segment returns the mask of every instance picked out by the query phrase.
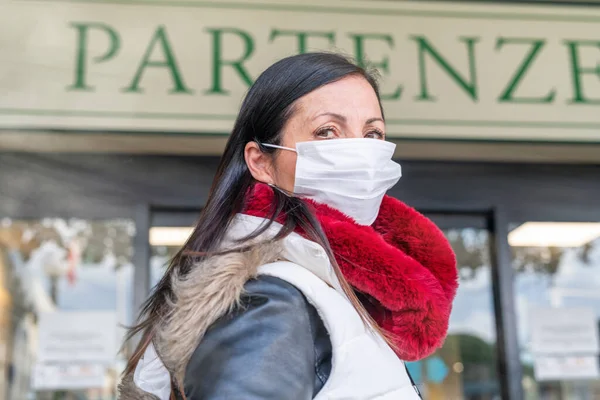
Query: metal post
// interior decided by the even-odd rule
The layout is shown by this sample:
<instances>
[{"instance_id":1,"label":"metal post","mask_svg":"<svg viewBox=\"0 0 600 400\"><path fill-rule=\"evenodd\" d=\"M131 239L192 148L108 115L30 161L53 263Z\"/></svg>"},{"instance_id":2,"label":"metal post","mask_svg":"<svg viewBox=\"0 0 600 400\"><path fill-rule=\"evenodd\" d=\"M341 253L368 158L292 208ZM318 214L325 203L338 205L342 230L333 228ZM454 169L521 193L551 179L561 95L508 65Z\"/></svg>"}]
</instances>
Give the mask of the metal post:
<instances>
[{"instance_id":1,"label":"metal post","mask_svg":"<svg viewBox=\"0 0 600 400\"><path fill-rule=\"evenodd\" d=\"M148 204L140 204L135 207L135 219L136 231L133 243L134 249L133 262L134 266L133 293L134 311L137 316L150 291L150 253L149 234L151 222L150 207ZM130 344L134 347L135 343Z\"/></svg>"},{"instance_id":2,"label":"metal post","mask_svg":"<svg viewBox=\"0 0 600 400\"><path fill-rule=\"evenodd\" d=\"M493 213L490 224L492 238L491 245L494 304L496 319L499 375L502 398L506 400L523 400L522 380L523 376L518 341L514 286L514 271L512 265L511 249L508 240L508 220L504 210L497 208Z\"/></svg>"}]
</instances>

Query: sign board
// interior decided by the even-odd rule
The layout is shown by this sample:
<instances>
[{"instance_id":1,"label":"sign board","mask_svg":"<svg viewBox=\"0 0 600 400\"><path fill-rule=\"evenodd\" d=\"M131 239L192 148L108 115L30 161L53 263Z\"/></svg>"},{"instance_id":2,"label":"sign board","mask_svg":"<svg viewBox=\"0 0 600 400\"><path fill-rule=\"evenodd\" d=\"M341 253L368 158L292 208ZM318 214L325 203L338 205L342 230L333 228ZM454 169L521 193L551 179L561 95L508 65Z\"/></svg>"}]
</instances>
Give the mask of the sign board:
<instances>
[{"instance_id":1,"label":"sign board","mask_svg":"<svg viewBox=\"0 0 600 400\"><path fill-rule=\"evenodd\" d=\"M77 390L97 388L103 388L106 383L106 369L104 366L95 364L87 365L72 364L66 365L57 365L37 364L34 369L32 378L33 382L33 388L36 390Z\"/></svg>"},{"instance_id":2,"label":"sign board","mask_svg":"<svg viewBox=\"0 0 600 400\"><path fill-rule=\"evenodd\" d=\"M95 363L112 365L116 359L117 349L117 321L115 312L51 312L41 314L39 322L39 350L37 359L38 363Z\"/></svg>"},{"instance_id":3,"label":"sign board","mask_svg":"<svg viewBox=\"0 0 600 400\"><path fill-rule=\"evenodd\" d=\"M546 355L554 354L571 356L576 355L587 355L600 353L600 342L598 330L598 319L593 309L563 308L541 308L531 310L531 341L532 353Z\"/></svg>"},{"instance_id":4,"label":"sign board","mask_svg":"<svg viewBox=\"0 0 600 400\"><path fill-rule=\"evenodd\" d=\"M591 356L574 356L568 357L558 356L536 357L534 363L534 370L536 381L552 381L563 380L586 379L596 379L600 378L600 370L599 366L600 360L597 355Z\"/></svg>"},{"instance_id":5,"label":"sign board","mask_svg":"<svg viewBox=\"0 0 600 400\"><path fill-rule=\"evenodd\" d=\"M227 135L232 127L239 105L249 86L266 67L282 57L313 50L342 51L362 64L377 67L382 75L382 93L390 138L592 142L600 143L600 8L409 2L340 0L320 1L267 0L245 1L73 0L65 1L0 0L0 30L3 56L0 62L0 129L28 128L133 132L145 131Z\"/></svg>"}]
</instances>

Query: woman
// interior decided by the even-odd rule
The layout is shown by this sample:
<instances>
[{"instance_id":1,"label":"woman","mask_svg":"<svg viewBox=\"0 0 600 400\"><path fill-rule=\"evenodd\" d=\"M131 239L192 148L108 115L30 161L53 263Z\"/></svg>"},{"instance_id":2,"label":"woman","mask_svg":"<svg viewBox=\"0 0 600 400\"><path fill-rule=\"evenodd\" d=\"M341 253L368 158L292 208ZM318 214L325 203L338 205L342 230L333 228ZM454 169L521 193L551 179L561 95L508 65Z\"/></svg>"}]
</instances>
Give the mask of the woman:
<instances>
[{"instance_id":1,"label":"woman","mask_svg":"<svg viewBox=\"0 0 600 400\"><path fill-rule=\"evenodd\" d=\"M141 342L128 364L120 391L122 399L186 398L190 400L253 399L418 399L402 361L423 358L437 349L444 340L458 280L454 255L442 233L428 219L384 193L400 179L401 167L391 160L395 146L385 140L385 125L376 82L370 74L337 54L314 53L290 57L274 64L262 74L248 92L223 155L205 207L194 232L173 261L142 312L141 322L130 334L143 333Z\"/></svg>"}]
</instances>

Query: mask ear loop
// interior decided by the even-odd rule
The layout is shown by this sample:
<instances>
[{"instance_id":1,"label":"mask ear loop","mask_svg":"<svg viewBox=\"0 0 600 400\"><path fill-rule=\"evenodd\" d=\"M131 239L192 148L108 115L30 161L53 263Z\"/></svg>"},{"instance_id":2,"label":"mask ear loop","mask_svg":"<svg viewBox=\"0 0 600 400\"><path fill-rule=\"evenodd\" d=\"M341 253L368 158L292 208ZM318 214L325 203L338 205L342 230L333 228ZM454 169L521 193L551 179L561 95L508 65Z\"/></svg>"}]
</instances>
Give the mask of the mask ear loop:
<instances>
[{"instance_id":1,"label":"mask ear loop","mask_svg":"<svg viewBox=\"0 0 600 400\"><path fill-rule=\"evenodd\" d=\"M261 145L265 147L277 149L281 150L285 150L295 152L297 153L297 150L293 148L271 144L265 143L261 143Z\"/></svg>"},{"instance_id":2,"label":"mask ear loop","mask_svg":"<svg viewBox=\"0 0 600 400\"><path fill-rule=\"evenodd\" d=\"M272 144L261 143L258 139L255 138L254 141L259 147L261 151L265 152L265 148L271 148L283 150L291 150L295 151L295 149L292 149ZM275 191L277 191L286 196L290 198L296 197L293 192L288 191L279 187L276 185L272 183L266 183L266 184ZM259 182L261 183L265 183L266 182Z\"/></svg>"},{"instance_id":3,"label":"mask ear loop","mask_svg":"<svg viewBox=\"0 0 600 400\"><path fill-rule=\"evenodd\" d=\"M258 147L261 151L262 152L266 152L266 146L262 143L256 138L252 140Z\"/></svg>"}]
</instances>

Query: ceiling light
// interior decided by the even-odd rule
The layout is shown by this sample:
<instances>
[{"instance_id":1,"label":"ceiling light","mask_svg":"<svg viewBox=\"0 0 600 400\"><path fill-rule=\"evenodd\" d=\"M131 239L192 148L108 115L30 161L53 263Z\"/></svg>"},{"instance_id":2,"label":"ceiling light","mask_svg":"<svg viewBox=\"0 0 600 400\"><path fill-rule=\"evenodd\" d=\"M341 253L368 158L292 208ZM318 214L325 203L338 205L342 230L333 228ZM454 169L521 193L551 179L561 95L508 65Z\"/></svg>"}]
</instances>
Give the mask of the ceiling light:
<instances>
[{"instance_id":1,"label":"ceiling light","mask_svg":"<svg viewBox=\"0 0 600 400\"><path fill-rule=\"evenodd\" d=\"M528 222L521 225L509 233L508 240L510 245L516 247L579 247L589 243L600 236L600 223L574 223L552 222Z\"/></svg>"},{"instance_id":2,"label":"ceiling light","mask_svg":"<svg viewBox=\"0 0 600 400\"><path fill-rule=\"evenodd\" d=\"M151 246L182 246L192 233L194 228L188 227L152 227L150 230L150 236L149 240Z\"/></svg>"}]
</instances>

